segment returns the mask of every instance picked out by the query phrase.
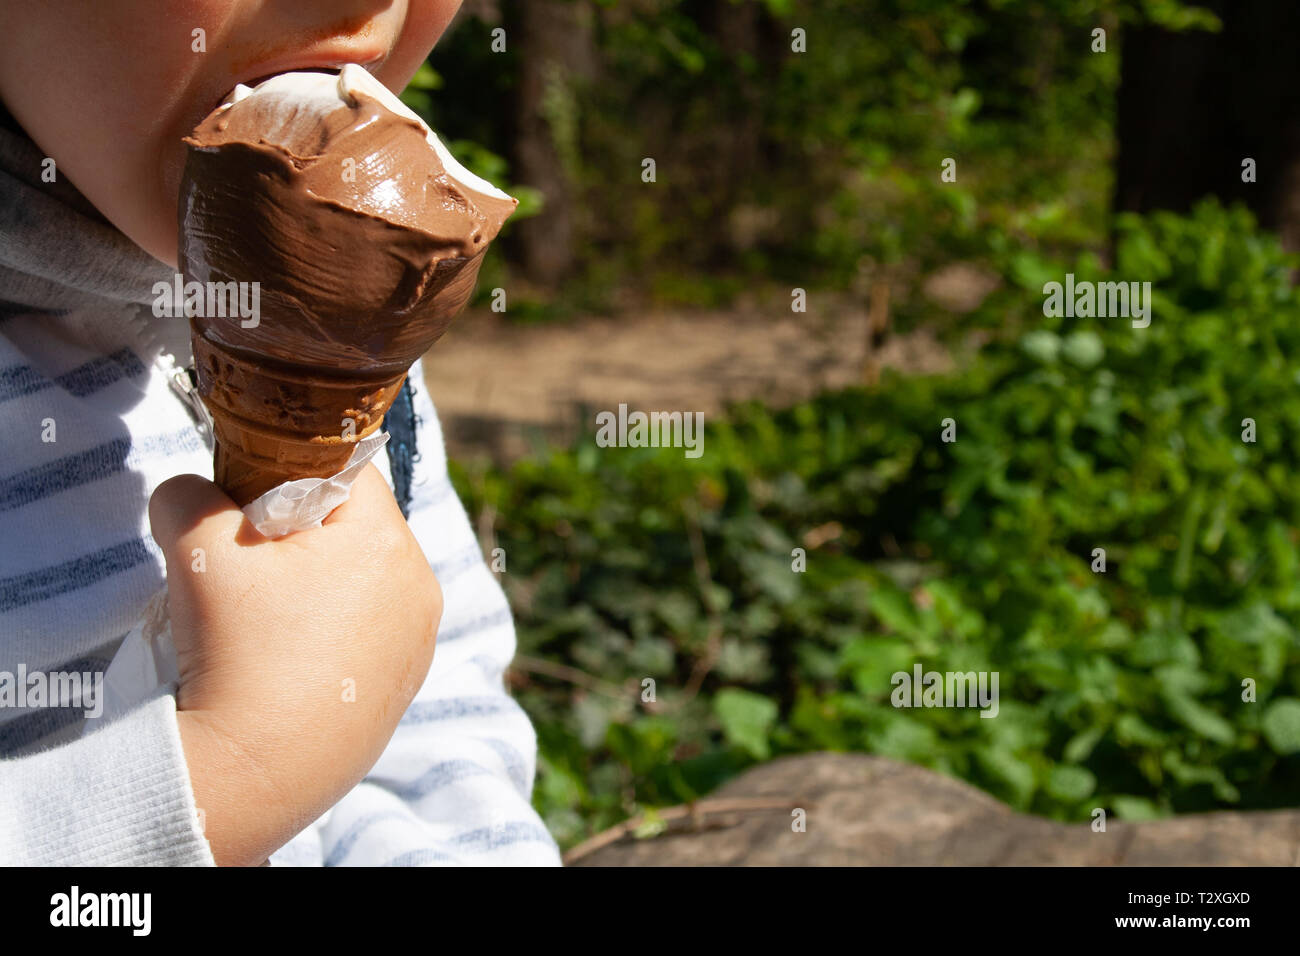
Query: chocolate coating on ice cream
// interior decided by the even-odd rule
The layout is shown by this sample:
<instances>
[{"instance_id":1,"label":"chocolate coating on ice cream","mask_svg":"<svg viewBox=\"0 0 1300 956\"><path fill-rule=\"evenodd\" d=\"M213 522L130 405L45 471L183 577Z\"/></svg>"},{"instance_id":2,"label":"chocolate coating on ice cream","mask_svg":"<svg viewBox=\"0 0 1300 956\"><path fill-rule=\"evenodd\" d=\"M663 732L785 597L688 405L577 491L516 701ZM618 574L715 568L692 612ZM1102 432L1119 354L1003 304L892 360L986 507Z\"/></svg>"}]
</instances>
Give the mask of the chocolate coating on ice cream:
<instances>
[{"instance_id":1,"label":"chocolate coating on ice cream","mask_svg":"<svg viewBox=\"0 0 1300 956\"><path fill-rule=\"evenodd\" d=\"M349 66L337 77L324 74L285 74L250 90L240 87L232 100L207 117L186 140L189 147L180 196L180 265L188 282L260 282L260 319L255 328L243 328L239 318L192 317L194 333L222 348L253 359L346 376L404 372L443 332L471 295L484 252L518 202L459 167L423 124L361 67Z\"/></svg>"}]
</instances>

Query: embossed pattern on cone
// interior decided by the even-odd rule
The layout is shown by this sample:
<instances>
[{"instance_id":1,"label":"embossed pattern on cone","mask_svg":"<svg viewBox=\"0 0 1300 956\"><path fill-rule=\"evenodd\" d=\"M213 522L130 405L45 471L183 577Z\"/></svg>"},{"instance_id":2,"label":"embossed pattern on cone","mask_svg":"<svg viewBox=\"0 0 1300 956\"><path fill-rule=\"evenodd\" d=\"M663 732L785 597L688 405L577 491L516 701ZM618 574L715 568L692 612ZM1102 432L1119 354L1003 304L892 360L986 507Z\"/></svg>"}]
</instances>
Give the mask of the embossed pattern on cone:
<instances>
[{"instance_id":1,"label":"embossed pattern on cone","mask_svg":"<svg viewBox=\"0 0 1300 956\"><path fill-rule=\"evenodd\" d=\"M200 393L214 420L214 479L241 507L282 482L309 477L328 477L342 470L358 442L380 428L407 375L364 378L333 376L255 363L220 348L198 334L193 338Z\"/></svg>"}]
</instances>

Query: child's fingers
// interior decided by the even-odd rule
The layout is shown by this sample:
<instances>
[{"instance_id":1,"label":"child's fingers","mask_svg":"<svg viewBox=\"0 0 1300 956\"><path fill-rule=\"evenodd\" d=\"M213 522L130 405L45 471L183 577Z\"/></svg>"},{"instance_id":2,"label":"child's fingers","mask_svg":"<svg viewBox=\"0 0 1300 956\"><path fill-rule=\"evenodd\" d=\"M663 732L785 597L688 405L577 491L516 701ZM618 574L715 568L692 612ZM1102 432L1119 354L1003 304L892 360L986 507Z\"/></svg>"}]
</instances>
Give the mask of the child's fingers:
<instances>
[{"instance_id":1,"label":"child's fingers","mask_svg":"<svg viewBox=\"0 0 1300 956\"><path fill-rule=\"evenodd\" d=\"M362 526L379 527L395 522L404 522L392 491L375 465L371 462L363 469L354 482L348 499L323 520L322 524L327 526L338 523L358 524Z\"/></svg>"},{"instance_id":2,"label":"child's fingers","mask_svg":"<svg viewBox=\"0 0 1300 956\"><path fill-rule=\"evenodd\" d=\"M187 474L173 477L159 485L150 500L149 517L154 538L166 556L185 550L180 541L201 527L203 541L229 537L246 544L239 534L245 523L243 511L215 484L197 475ZM353 484L349 498L324 519L323 525L352 524L372 530L401 526L405 524L391 490L376 467L371 464L364 468ZM248 532L260 541L265 541L249 525Z\"/></svg>"},{"instance_id":3,"label":"child's fingers","mask_svg":"<svg viewBox=\"0 0 1300 956\"><path fill-rule=\"evenodd\" d=\"M149 518L154 539L167 557L174 554L182 537L191 534L202 525L205 532L204 538L208 541L208 535L235 535L243 521L243 513L217 485L197 475L183 474L168 479L157 487L149 501Z\"/></svg>"}]
</instances>

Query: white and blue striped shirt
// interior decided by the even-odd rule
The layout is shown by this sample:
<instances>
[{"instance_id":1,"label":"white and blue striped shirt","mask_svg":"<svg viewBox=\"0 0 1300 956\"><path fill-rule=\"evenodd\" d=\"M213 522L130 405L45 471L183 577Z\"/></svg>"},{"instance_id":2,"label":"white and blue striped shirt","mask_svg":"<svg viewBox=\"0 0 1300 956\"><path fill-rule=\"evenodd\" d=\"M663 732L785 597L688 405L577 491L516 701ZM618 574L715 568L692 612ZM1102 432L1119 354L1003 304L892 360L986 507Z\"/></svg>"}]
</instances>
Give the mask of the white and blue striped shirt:
<instances>
[{"instance_id":1,"label":"white and blue striped shirt","mask_svg":"<svg viewBox=\"0 0 1300 956\"><path fill-rule=\"evenodd\" d=\"M189 411L168 382L171 355L183 366L189 359L186 320L153 317L148 306L153 282L171 274L92 213L67 186L40 183L40 156L26 139L0 129L0 559L0 671L102 671L164 583L165 563L148 530L147 504L152 491L169 476L189 472L211 477L211 458ZM559 851L530 804L537 740L527 716L504 690L503 673L516 649L512 617L502 589L484 560L464 509L449 482L441 431L417 362L411 371L418 427L409 523L440 580L445 603L431 672L378 762L360 785L271 858L278 865L557 864ZM176 728L174 696L164 687L124 716L86 734L79 708L0 707L0 864L209 864ZM373 460L391 482L386 454Z\"/></svg>"}]
</instances>

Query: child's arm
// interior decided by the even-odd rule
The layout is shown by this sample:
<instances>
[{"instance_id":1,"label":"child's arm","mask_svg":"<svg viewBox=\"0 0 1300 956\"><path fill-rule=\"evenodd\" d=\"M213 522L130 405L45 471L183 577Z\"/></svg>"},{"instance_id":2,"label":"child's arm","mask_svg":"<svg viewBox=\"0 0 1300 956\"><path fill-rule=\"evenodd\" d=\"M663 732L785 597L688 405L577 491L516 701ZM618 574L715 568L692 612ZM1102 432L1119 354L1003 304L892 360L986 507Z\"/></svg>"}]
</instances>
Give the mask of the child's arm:
<instances>
[{"instance_id":1,"label":"child's arm","mask_svg":"<svg viewBox=\"0 0 1300 956\"><path fill-rule=\"evenodd\" d=\"M536 744L528 719L505 693L500 676L515 650L509 608L480 555L465 512L449 485L437 418L422 389L418 362L413 370L421 425L410 522L403 520L391 491L375 467L365 468L348 499L318 528L274 541L244 539L242 513L211 482L185 475L161 484L149 506L154 535L167 558L170 614L180 670L177 717L198 806L205 811L209 841L217 863L257 864L334 806L323 822L322 862L559 862L556 847L529 804ZM444 622L438 573L455 582ZM205 572L190 569L194 547L206 549ZM441 645L430 677L435 631Z\"/></svg>"},{"instance_id":2,"label":"child's arm","mask_svg":"<svg viewBox=\"0 0 1300 956\"><path fill-rule=\"evenodd\" d=\"M191 474L169 479L154 492L149 509L153 534L166 558L169 612L178 659L177 721L198 807L204 812L207 836L217 864L258 865L356 786L384 750L401 717L427 676L441 611L439 584L378 469L368 465L354 483L350 498L316 528L271 541L256 535L233 502L212 483ZM196 569L192 556L195 548L203 548L206 562ZM394 602L391 589L404 596Z\"/></svg>"},{"instance_id":3,"label":"child's arm","mask_svg":"<svg viewBox=\"0 0 1300 956\"><path fill-rule=\"evenodd\" d=\"M443 587L444 609L434 661L428 677L379 760L363 782L336 806L320 827L322 861L327 865L502 864L558 864L559 851L530 803L536 758L536 736L526 714L505 691L502 674L515 653L515 636L510 610L496 576L488 569L466 513L449 482L442 436L436 413L423 388L422 362L411 370L418 419L417 444L420 460L415 464L409 522Z\"/></svg>"},{"instance_id":4,"label":"child's arm","mask_svg":"<svg viewBox=\"0 0 1300 956\"><path fill-rule=\"evenodd\" d=\"M86 866L213 865L213 858L199 825L177 726L174 697L161 693L126 716L72 742L28 756L0 761L0 866Z\"/></svg>"}]
</instances>

